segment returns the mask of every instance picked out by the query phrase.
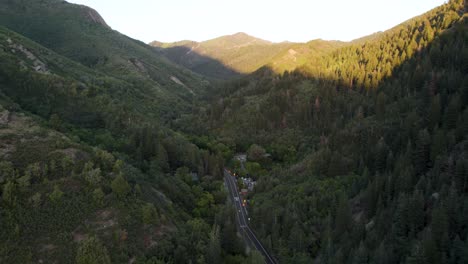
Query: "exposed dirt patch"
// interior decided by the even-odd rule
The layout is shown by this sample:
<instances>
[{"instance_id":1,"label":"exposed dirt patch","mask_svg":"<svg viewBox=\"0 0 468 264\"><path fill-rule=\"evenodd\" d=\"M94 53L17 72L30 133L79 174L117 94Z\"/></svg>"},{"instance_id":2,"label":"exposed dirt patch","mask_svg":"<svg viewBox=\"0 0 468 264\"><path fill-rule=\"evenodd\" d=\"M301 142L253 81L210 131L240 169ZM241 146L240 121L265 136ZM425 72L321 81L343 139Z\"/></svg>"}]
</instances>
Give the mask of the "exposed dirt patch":
<instances>
[{"instance_id":1,"label":"exposed dirt patch","mask_svg":"<svg viewBox=\"0 0 468 264\"><path fill-rule=\"evenodd\" d=\"M144 65L141 61L135 58L132 58L128 61L131 63L136 67L139 72L145 74L147 76L149 76L147 68Z\"/></svg>"},{"instance_id":2,"label":"exposed dirt patch","mask_svg":"<svg viewBox=\"0 0 468 264\"><path fill-rule=\"evenodd\" d=\"M53 244L45 244L47 245L43 245L40 250L40 252L49 251L51 251L59 247Z\"/></svg>"},{"instance_id":3,"label":"exposed dirt patch","mask_svg":"<svg viewBox=\"0 0 468 264\"><path fill-rule=\"evenodd\" d=\"M8 125L8 124L10 121L10 112L7 110L3 110L5 111L0 112L0 125Z\"/></svg>"},{"instance_id":4,"label":"exposed dirt patch","mask_svg":"<svg viewBox=\"0 0 468 264\"><path fill-rule=\"evenodd\" d=\"M97 214L99 219L106 219L112 216L112 214L113 214L111 210L100 210L102 211L98 211Z\"/></svg>"},{"instance_id":5,"label":"exposed dirt patch","mask_svg":"<svg viewBox=\"0 0 468 264\"><path fill-rule=\"evenodd\" d=\"M73 236L73 241L76 242L80 242L88 238L88 235L87 234L79 233L75 233L74 231Z\"/></svg>"},{"instance_id":6,"label":"exposed dirt patch","mask_svg":"<svg viewBox=\"0 0 468 264\"><path fill-rule=\"evenodd\" d=\"M73 160L75 162L89 159L89 155L86 153L78 149L72 148L66 148L68 149L58 150L57 151L50 153L61 153L67 156Z\"/></svg>"},{"instance_id":7,"label":"exposed dirt patch","mask_svg":"<svg viewBox=\"0 0 468 264\"><path fill-rule=\"evenodd\" d=\"M101 210L96 213L96 220L94 221L89 221L89 223L94 229L99 230L107 229L116 226L118 223L112 210Z\"/></svg>"},{"instance_id":8,"label":"exposed dirt patch","mask_svg":"<svg viewBox=\"0 0 468 264\"><path fill-rule=\"evenodd\" d=\"M150 248L155 246L159 243L157 241L161 238L166 234L168 233L175 232L175 228L167 225L161 225L154 227L150 227L146 225L145 224L144 229L148 232L144 235L143 240L144 238L144 244L146 248Z\"/></svg>"},{"instance_id":9,"label":"exposed dirt patch","mask_svg":"<svg viewBox=\"0 0 468 264\"><path fill-rule=\"evenodd\" d=\"M34 54L23 46L19 44L14 44L11 40L10 43L10 48L12 48L12 52L15 53L18 51L22 53L26 56L27 59L31 61L33 65L32 67L36 72L46 74L50 74L50 73L45 63L42 61Z\"/></svg>"},{"instance_id":10,"label":"exposed dirt patch","mask_svg":"<svg viewBox=\"0 0 468 264\"><path fill-rule=\"evenodd\" d=\"M104 221L99 221L94 223L97 225L97 230L100 230L109 228L115 226L117 223L117 221L113 219L111 219Z\"/></svg>"},{"instance_id":11,"label":"exposed dirt patch","mask_svg":"<svg viewBox=\"0 0 468 264\"><path fill-rule=\"evenodd\" d=\"M181 81L176 77L175 76L171 76L170 79L177 84L182 86L186 88L191 94L195 95L195 93L191 88L187 86Z\"/></svg>"}]
</instances>

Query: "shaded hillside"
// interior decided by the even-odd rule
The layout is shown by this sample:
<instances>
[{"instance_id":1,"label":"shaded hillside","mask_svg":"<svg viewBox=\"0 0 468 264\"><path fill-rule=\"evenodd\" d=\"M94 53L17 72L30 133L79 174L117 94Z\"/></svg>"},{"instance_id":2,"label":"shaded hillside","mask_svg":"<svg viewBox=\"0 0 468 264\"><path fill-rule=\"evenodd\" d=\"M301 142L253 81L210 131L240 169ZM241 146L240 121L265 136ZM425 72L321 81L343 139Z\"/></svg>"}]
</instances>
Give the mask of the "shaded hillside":
<instances>
[{"instance_id":1,"label":"shaded hillside","mask_svg":"<svg viewBox=\"0 0 468 264\"><path fill-rule=\"evenodd\" d=\"M468 259L467 199L468 195L467 153L468 117L467 63L468 59L468 21L462 1L451 1L446 4L390 30L377 37L338 49L295 71L277 75L272 69L264 68L228 86L203 114L211 129L222 141L234 143L238 151L257 152L260 144L270 156L252 157L246 165L248 173L258 179L255 192L250 197L252 222L261 239L277 256L281 263L463 263ZM242 170L234 161L233 167Z\"/></svg>"},{"instance_id":2,"label":"shaded hillside","mask_svg":"<svg viewBox=\"0 0 468 264\"><path fill-rule=\"evenodd\" d=\"M205 90L207 85L200 77L171 63L163 57L156 54L150 47L143 43L132 39L109 28L97 12L87 7L68 3L61 0L36 1L30 0L7 0L0 2L0 24L29 38L65 57L117 78L132 82L146 83L159 89L184 96L192 96L193 92L197 93ZM174 81L172 77L178 78L184 86Z\"/></svg>"}]
</instances>

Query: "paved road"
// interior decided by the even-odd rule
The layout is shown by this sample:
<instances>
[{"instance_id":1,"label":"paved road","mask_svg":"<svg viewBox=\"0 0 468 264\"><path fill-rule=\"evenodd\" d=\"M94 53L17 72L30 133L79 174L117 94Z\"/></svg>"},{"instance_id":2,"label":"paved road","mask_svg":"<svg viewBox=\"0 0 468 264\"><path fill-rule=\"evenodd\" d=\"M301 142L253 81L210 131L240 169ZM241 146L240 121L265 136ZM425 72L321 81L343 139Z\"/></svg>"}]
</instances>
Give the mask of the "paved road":
<instances>
[{"instance_id":1,"label":"paved road","mask_svg":"<svg viewBox=\"0 0 468 264\"><path fill-rule=\"evenodd\" d=\"M225 182L228 188L231 198L236 208L236 219L241 231L244 235L245 239L257 250L264 256L266 263L271 264L275 264L277 263L273 258L267 251L262 244L257 238L251 229L248 224L248 214L245 207L242 206L241 198L238 191L235 177L230 174L227 170L224 170Z\"/></svg>"}]
</instances>

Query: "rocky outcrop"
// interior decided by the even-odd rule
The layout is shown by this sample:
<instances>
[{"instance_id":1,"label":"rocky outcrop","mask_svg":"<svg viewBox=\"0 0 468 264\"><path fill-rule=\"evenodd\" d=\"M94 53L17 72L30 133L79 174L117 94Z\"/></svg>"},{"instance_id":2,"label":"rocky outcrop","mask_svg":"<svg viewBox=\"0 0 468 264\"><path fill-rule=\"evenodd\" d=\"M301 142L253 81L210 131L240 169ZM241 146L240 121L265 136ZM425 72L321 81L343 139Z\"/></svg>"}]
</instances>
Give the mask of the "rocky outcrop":
<instances>
[{"instance_id":1,"label":"rocky outcrop","mask_svg":"<svg viewBox=\"0 0 468 264\"><path fill-rule=\"evenodd\" d=\"M83 11L83 15L90 21L94 23L99 24L107 28L111 29L107 24L100 14L95 10L89 7L85 6L81 6L81 7Z\"/></svg>"},{"instance_id":2,"label":"rocky outcrop","mask_svg":"<svg viewBox=\"0 0 468 264\"><path fill-rule=\"evenodd\" d=\"M9 123L10 119L10 112L7 110L0 112L0 125L7 125Z\"/></svg>"},{"instance_id":3,"label":"rocky outcrop","mask_svg":"<svg viewBox=\"0 0 468 264\"><path fill-rule=\"evenodd\" d=\"M48 69L46 64L30 51L20 44L15 44L9 37L7 40L12 52L15 53L18 51L24 54L27 58L29 60L33 63L32 67L35 71L39 73L48 74L50 73Z\"/></svg>"}]
</instances>

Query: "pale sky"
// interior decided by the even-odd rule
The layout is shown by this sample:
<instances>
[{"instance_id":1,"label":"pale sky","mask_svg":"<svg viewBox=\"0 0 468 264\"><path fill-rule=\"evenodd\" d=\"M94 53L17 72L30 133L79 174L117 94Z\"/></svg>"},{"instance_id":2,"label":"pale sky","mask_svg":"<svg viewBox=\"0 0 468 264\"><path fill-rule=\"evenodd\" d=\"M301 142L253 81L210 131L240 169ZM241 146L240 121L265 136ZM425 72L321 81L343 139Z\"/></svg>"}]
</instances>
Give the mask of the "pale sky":
<instances>
[{"instance_id":1,"label":"pale sky","mask_svg":"<svg viewBox=\"0 0 468 264\"><path fill-rule=\"evenodd\" d=\"M256 37L276 42L286 41L303 42L319 38L327 40L338 40L347 41L385 30L444 3L444 0L320 0L205 0L68 0L68 2L83 4L92 7L98 11L112 28L131 37L147 43L156 40L164 42L172 42L180 40L190 40L201 41L225 35L243 32Z\"/></svg>"}]
</instances>

